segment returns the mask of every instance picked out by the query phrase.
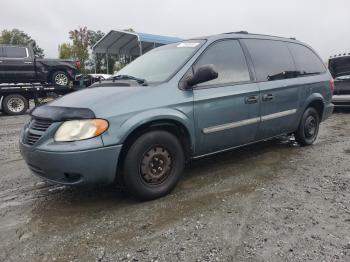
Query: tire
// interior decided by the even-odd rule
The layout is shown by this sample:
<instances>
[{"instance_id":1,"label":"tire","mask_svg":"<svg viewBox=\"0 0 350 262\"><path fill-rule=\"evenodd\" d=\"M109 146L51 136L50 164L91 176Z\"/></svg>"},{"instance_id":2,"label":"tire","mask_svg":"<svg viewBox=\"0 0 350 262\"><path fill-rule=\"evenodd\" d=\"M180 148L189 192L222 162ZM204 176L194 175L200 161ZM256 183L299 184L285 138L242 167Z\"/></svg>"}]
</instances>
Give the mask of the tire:
<instances>
[{"instance_id":1,"label":"tire","mask_svg":"<svg viewBox=\"0 0 350 262\"><path fill-rule=\"evenodd\" d=\"M301 145L299 146L308 146L313 144L316 140L318 135L320 122L320 117L318 112L315 108L311 107L308 107L304 112L301 119L299 126L295 133L294 133L296 141Z\"/></svg>"},{"instance_id":2,"label":"tire","mask_svg":"<svg viewBox=\"0 0 350 262\"><path fill-rule=\"evenodd\" d=\"M159 130L157 131L151 131L142 135L136 139L129 149L126 155L122 172L123 174L123 178L127 191L133 196L140 200L149 200L161 197L169 193L176 185L182 174L185 162L184 150L179 140L169 132Z\"/></svg>"},{"instance_id":3,"label":"tire","mask_svg":"<svg viewBox=\"0 0 350 262\"><path fill-rule=\"evenodd\" d=\"M62 71L57 71L53 73L51 77L51 83L56 85L58 86L62 86L66 87L69 86L70 78L68 74L66 72Z\"/></svg>"},{"instance_id":4,"label":"tire","mask_svg":"<svg viewBox=\"0 0 350 262\"><path fill-rule=\"evenodd\" d=\"M5 114L12 115L19 115L23 114L28 110L29 106L29 102L24 96L17 94L12 94L14 95L9 95L4 98L2 102L2 108Z\"/></svg>"}]
</instances>

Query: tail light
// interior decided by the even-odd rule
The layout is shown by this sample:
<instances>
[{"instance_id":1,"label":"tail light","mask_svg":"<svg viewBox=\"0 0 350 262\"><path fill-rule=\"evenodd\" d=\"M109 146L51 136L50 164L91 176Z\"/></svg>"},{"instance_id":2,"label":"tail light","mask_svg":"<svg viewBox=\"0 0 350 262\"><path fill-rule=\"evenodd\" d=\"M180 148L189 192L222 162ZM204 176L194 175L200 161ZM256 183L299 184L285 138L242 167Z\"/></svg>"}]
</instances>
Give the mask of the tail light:
<instances>
[{"instance_id":1,"label":"tail light","mask_svg":"<svg viewBox=\"0 0 350 262\"><path fill-rule=\"evenodd\" d=\"M334 93L335 87L334 79L333 79L331 80L330 81L330 88L332 95Z\"/></svg>"},{"instance_id":2,"label":"tail light","mask_svg":"<svg viewBox=\"0 0 350 262\"><path fill-rule=\"evenodd\" d=\"M80 61L76 60L78 61L75 61L75 63L77 70L80 70L81 66Z\"/></svg>"}]
</instances>

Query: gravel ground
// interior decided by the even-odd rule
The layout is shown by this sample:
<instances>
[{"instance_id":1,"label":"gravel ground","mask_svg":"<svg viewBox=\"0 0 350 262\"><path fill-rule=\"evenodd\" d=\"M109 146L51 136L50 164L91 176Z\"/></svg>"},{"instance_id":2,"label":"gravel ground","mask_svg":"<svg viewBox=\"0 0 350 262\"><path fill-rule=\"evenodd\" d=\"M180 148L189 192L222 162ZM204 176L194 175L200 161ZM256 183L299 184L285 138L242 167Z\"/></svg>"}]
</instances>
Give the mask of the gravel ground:
<instances>
[{"instance_id":1,"label":"gravel ground","mask_svg":"<svg viewBox=\"0 0 350 262\"><path fill-rule=\"evenodd\" d=\"M214 156L194 161L187 166L183 180L170 195L154 201L140 202L120 194L112 186L95 188L73 188L49 184L31 175L20 155L17 145L20 129L29 116L8 117L0 116L0 261L350 261L350 112L343 111L335 114L322 125L318 142L314 146L301 148L292 139L284 138L264 142Z\"/></svg>"}]
</instances>

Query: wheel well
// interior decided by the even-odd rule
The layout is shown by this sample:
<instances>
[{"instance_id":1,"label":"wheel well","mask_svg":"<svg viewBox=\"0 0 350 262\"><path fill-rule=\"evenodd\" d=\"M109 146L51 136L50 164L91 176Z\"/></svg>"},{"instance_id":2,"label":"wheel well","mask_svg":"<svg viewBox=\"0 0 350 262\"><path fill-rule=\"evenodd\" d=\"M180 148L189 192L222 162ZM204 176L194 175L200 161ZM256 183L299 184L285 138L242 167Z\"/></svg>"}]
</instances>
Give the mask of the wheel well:
<instances>
[{"instance_id":1,"label":"wheel well","mask_svg":"<svg viewBox=\"0 0 350 262\"><path fill-rule=\"evenodd\" d=\"M146 133L150 131L157 130L163 130L169 132L179 139L183 147L185 155L186 160L189 159L192 152L191 142L189 133L186 127L182 124L177 121L171 120L158 120L156 121L152 121L144 124L140 126L131 132L124 141L120 157L118 163L118 167L120 168L122 164L128 150L132 144L137 138Z\"/></svg>"},{"instance_id":2,"label":"wheel well","mask_svg":"<svg viewBox=\"0 0 350 262\"><path fill-rule=\"evenodd\" d=\"M314 107L317 111L319 113L320 121L321 121L323 115L324 107L324 103L320 100L315 100L311 102L308 106L309 107Z\"/></svg>"}]
</instances>

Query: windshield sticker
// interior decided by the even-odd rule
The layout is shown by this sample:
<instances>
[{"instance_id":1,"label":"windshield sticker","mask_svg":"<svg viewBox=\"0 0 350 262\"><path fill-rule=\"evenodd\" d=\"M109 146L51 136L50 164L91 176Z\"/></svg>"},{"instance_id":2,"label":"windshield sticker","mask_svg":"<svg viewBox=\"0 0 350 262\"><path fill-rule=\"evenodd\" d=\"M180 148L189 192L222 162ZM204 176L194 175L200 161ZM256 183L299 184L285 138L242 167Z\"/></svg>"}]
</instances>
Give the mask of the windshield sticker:
<instances>
[{"instance_id":1,"label":"windshield sticker","mask_svg":"<svg viewBox=\"0 0 350 262\"><path fill-rule=\"evenodd\" d=\"M179 45L176 46L179 47L190 47L192 48L197 46L201 43L195 42L188 42L184 43L180 43Z\"/></svg>"}]
</instances>

